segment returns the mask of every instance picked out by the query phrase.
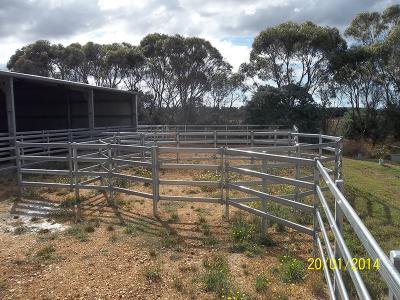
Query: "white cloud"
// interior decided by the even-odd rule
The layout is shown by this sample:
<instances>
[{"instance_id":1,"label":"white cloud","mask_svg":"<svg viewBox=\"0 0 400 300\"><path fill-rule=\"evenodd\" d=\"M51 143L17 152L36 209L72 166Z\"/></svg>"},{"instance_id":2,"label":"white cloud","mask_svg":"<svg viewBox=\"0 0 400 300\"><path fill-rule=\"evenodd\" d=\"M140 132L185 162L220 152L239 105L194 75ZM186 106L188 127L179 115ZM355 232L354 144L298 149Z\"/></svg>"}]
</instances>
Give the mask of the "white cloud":
<instances>
[{"instance_id":1,"label":"white cloud","mask_svg":"<svg viewBox=\"0 0 400 300\"><path fill-rule=\"evenodd\" d=\"M266 27L290 20L300 22L308 20L324 25L336 26L341 29L348 25L353 17L362 10L380 10L396 1L391 0L367 0L359 1L337 0L170 0L67 0L63 1L49 0L1 0L0 5L0 65L5 64L16 49L40 39L47 39L54 43L67 44L73 42L85 43L90 40L99 43L126 42L137 44L146 34L157 32L190 36L198 36L208 39L236 69L240 64L248 59L251 40L258 32ZM243 44L243 38L249 41Z\"/></svg>"}]
</instances>

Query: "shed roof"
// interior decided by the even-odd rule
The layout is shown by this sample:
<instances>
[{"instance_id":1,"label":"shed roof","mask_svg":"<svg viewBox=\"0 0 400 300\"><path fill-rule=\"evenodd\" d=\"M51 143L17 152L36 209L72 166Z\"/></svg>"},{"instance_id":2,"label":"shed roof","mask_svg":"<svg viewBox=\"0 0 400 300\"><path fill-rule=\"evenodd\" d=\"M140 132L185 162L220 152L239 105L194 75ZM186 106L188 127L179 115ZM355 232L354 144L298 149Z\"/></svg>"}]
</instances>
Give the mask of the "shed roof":
<instances>
[{"instance_id":1,"label":"shed roof","mask_svg":"<svg viewBox=\"0 0 400 300\"><path fill-rule=\"evenodd\" d=\"M7 71L0 70L0 76L16 78L27 80L36 81L47 83L51 83L66 86L77 87L75 88L86 89L100 90L114 93L133 94L138 94L134 91L122 90L114 88L105 87L88 84L77 82L59 79L46 77L42 76L27 74L15 72Z\"/></svg>"}]
</instances>

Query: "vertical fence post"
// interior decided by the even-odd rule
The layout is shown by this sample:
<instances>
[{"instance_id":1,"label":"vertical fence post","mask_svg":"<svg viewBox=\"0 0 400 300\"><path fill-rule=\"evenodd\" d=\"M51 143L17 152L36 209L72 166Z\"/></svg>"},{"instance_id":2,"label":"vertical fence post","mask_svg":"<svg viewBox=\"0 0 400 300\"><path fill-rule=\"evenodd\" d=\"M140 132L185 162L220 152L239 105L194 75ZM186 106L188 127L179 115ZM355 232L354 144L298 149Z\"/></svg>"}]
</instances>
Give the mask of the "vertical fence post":
<instances>
[{"instance_id":1,"label":"vertical fence post","mask_svg":"<svg viewBox=\"0 0 400 300\"><path fill-rule=\"evenodd\" d=\"M262 217L262 222L261 226L262 234L266 234L268 229L268 221L267 217ZM267 174L268 170L267 160L266 159L262 159L262 173ZM264 178L262 178L262 189L264 193L268 193L268 191L267 180ZM267 212L268 208L268 203L266 199L262 199L262 210L265 212ZM264 154L267 151L263 151Z\"/></svg>"},{"instance_id":2,"label":"vertical fence post","mask_svg":"<svg viewBox=\"0 0 400 300\"><path fill-rule=\"evenodd\" d=\"M71 142L68 142L68 162L69 174L70 188L70 192L74 191L73 190L73 184L74 186L73 177L73 158Z\"/></svg>"},{"instance_id":3,"label":"vertical fence post","mask_svg":"<svg viewBox=\"0 0 400 300\"><path fill-rule=\"evenodd\" d=\"M274 129L274 144L275 148L277 145L277 136L276 131L278 130Z\"/></svg>"},{"instance_id":4,"label":"vertical fence post","mask_svg":"<svg viewBox=\"0 0 400 300\"><path fill-rule=\"evenodd\" d=\"M75 191L75 202L74 206L75 214L75 221L79 220L78 219L78 204L80 196L79 188L78 171L79 171L78 166L78 162L77 145L75 142L71 144L72 149L73 169L73 183Z\"/></svg>"},{"instance_id":5,"label":"vertical fence post","mask_svg":"<svg viewBox=\"0 0 400 300\"><path fill-rule=\"evenodd\" d=\"M321 148L322 140L322 135L320 132L319 137L319 146L318 148L319 152L318 154L320 159L322 156L322 146Z\"/></svg>"},{"instance_id":6,"label":"vertical fence post","mask_svg":"<svg viewBox=\"0 0 400 300\"><path fill-rule=\"evenodd\" d=\"M145 137L143 133L141 133L140 136L140 146L144 146L145 144ZM142 161L145 160L145 151L140 152L142 153Z\"/></svg>"},{"instance_id":7,"label":"vertical fence post","mask_svg":"<svg viewBox=\"0 0 400 300\"><path fill-rule=\"evenodd\" d=\"M159 167L158 162L159 164L158 157L158 146L152 146L152 182L153 202L153 214L154 216L158 216L158 212L157 207L159 199Z\"/></svg>"},{"instance_id":8,"label":"vertical fence post","mask_svg":"<svg viewBox=\"0 0 400 300\"><path fill-rule=\"evenodd\" d=\"M114 205L113 188L113 157L112 155L113 153L111 144L108 144L107 150L108 162L108 170L107 174L108 182L108 195L109 193L108 200L108 204L112 205L113 203Z\"/></svg>"},{"instance_id":9,"label":"vertical fence post","mask_svg":"<svg viewBox=\"0 0 400 300\"><path fill-rule=\"evenodd\" d=\"M214 131L214 148L218 147L217 146L217 133L218 132Z\"/></svg>"},{"instance_id":10,"label":"vertical fence post","mask_svg":"<svg viewBox=\"0 0 400 300\"><path fill-rule=\"evenodd\" d=\"M316 211L317 213L319 199L318 198L317 190L317 186L319 186L320 177L319 175L319 171L317 167L318 158L314 158L314 185L313 206L313 256L315 257L317 254L317 243L316 239L318 232L318 223L317 216Z\"/></svg>"},{"instance_id":11,"label":"vertical fence post","mask_svg":"<svg viewBox=\"0 0 400 300\"><path fill-rule=\"evenodd\" d=\"M178 149L176 153L176 162L179 163L179 156L180 140L180 136L179 132L176 132L176 146Z\"/></svg>"},{"instance_id":12,"label":"vertical fence post","mask_svg":"<svg viewBox=\"0 0 400 300\"><path fill-rule=\"evenodd\" d=\"M340 234L343 234L343 213L335 198L335 222L339 230ZM339 247L335 239L334 250L335 262L337 262L341 255L339 249ZM334 286L335 294L338 299L340 299L339 287L338 286L336 275L334 272ZM338 189L343 193L344 189L344 187L343 180L336 180L335 183ZM341 272L340 268L338 272Z\"/></svg>"},{"instance_id":13,"label":"vertical fence post","mask_svg":"<svg viewBox=\"0 0 400 300\"><path fill-rule=\"evenodd\" d=\"M299 180L300 176L300 161L298 160L296 160L295 167L295 172L296 180ZM300 144L297 143L296 146L296 156L297 158L301 158L301 151ZM295 186L295 201L299 201L299 187L297 186Z\"/></svg>"},{"instance_id":14,"label":"vertical fence post","mask_svg":"<svg viewBox=\"0 0 400 300\"><path fill-rule=\"evenodd\" d=\"M228 188L229 180L229 173L228 171L229 163L227 159L226 151L226 147L222 147L220 148L221 158L221 168L220 172L221 183L220 181L221 189L221 201L225 202L224 217L225 215L226 220L229 220L229 186ZM225 191L225 199L224 196L224 189Z\"/></svg>"},{"instance_id":15,"label":"vertical fence post","mask_svg":"<svg viewBox=\"0 0 400 300\"><path fill-rule=\"evenodd\" d=\"M254 131L251 131L250 135L251 133L251 147L254 147ZM254 164L254 158L252 155L251 160L251 164Z\"/></svg>"},{"instance_id":16,"label":"vertical fence post","mask_svg":"<svg viewBox=\"0 0 400 300\"><path fill-rule=\"evenodd\" d=\"M396 269L400 272L400 250L394 250L390 251L390 259ZM392 292L389 288L389 300L400 300L396 298L395 297Z\"/></svg>"},{"instance_id":17,"label":"vertical fence post","mask_svg":"<svg viewBox=\"0 0 400 300\"><path fill-rule=\"evenodd\" d=\"M16 140L15 145L16 164L17 171L17 175L18 193L18 200L21 200L22 198L22 174L21 167L22 169L21 163L20 150L21 152L20 142Z\"/></svg>"}]
</instances>

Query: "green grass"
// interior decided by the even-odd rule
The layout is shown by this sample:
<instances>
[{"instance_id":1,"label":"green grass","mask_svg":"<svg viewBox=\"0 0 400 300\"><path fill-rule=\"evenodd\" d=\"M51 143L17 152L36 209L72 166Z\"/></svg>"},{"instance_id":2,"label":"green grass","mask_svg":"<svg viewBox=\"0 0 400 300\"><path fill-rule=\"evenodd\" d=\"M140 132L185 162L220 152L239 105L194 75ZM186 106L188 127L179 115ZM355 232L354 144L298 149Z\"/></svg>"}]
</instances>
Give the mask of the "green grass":
<instances>
[{"instance_id":1,"label":"green grass","mask_svg":"<svg viewBox=\"0 0 400 300\"><path fill-rule=\"evenodd\" d=\"M52 245L47 245L49 246L46 246L40 250L35 254L35 258L41 260L49 260L54 259L54 255L55 249Z\"/></svg>"},{"instance_id":2,"label":"green grass","mask_svg":"<svg viewBox=\"0 0 400 300\"><path fill-rule=\"evenodd\" d=\"M380 166L376 160L372 161L368 161L349 159L343 159L343 169L345 188L345 195L366 226L375 238L386 254L391 250L400 249L400 205L400 165L392 165ZM374 270L365 271L360 272L365 279L368 288L371 294L372 298L377 299L383 298L386 291L385 284L381 281L378 273ZM345 238L350 250L354 257L369 257L356 236L349 226L345 222ZM354 288L350 287L354 291Z\"/></svg>"}]
</instances>

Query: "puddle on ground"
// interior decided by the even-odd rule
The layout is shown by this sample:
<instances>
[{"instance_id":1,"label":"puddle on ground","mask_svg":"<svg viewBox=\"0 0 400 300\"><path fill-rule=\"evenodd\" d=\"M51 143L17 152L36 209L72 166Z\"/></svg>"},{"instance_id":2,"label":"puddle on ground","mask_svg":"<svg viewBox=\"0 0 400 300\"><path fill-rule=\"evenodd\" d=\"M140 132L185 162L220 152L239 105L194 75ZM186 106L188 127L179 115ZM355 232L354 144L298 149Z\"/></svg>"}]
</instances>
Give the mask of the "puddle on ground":
<instances>
[{"instance_id":1,"label":"puddle on ground","mask_svg":"<svg viewBox=\"0 0 400 300\"><path fill-rule=\"evenodd\" d=\"M61 231L65 230L68 226L64 224L55 222L53 219L38 217L26 216L22 216L9 214L8 216L4 216L4 215L0 217L0 231L7 232L15 232L16 228L19 228L26 231L36 232L43 231L53 232L56 231Z\"/></svg>"}]
</instances>

